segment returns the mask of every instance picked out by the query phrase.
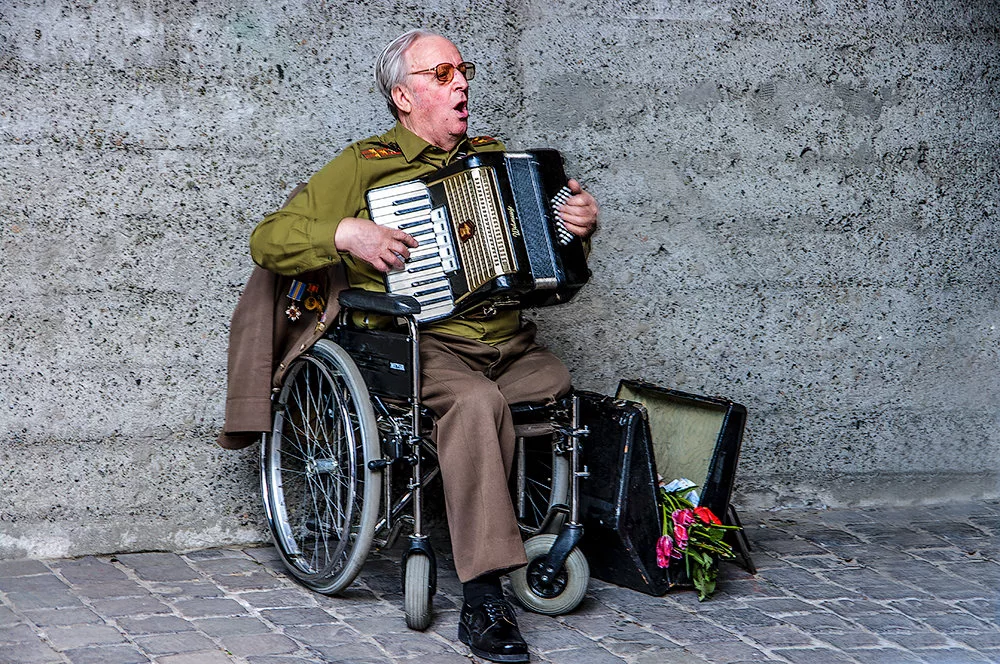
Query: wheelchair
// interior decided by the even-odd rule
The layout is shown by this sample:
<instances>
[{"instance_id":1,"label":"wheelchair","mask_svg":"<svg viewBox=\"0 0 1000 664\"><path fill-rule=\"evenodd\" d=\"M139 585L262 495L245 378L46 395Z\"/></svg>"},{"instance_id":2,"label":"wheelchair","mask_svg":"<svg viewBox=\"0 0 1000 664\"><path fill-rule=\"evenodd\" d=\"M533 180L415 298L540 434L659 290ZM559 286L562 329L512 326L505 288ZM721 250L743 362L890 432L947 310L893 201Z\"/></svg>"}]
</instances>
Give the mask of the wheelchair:
<instances>
[{"instance_id":1,"label":"wheelchair","mask_svg":"<svg viewBox=\"0 0 1000 664\"><path fill-rule=\"evenodd\" d=\"M420 402L418 330L414 317L421 307L413 297L349 289L340 293L341 310L336 326L290 365L280 387L273 395L273 427L261 446L260 467L264 508L273 539L284 565L299 582L318 593L336 595L351 586L372 547L391 548L406 526L411 531L402 557L404 614L409 629L425 630L431 622L431 602L436 590L436 558L427 535L422 512L425 489L439 473L435 446L428 436L434 420ZM587 561L577 546L583 534L578 515L579 482L588 475L580 460L581 440L588 432L579 426L579 400L571 395L553 404L512 404L516 439L515 462L508 482L529 563L510 575L512 592L525 609L553 616L568 613L582 601L590 576ZM351 325L352 311L393 317L399 324L392 330L373 330Z\"/></svg>"}]
</instances>

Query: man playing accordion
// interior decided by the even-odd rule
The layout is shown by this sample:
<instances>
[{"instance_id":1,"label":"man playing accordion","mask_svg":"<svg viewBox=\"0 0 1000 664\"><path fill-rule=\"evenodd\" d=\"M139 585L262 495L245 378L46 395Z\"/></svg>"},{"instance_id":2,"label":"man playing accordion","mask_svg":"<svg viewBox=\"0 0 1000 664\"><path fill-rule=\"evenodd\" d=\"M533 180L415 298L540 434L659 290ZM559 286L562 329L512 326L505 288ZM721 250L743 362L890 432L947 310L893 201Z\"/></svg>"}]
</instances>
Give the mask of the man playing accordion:
<instances>
[{"instance_id":1,"label":"man playing accordion","mask_svg":"<svg viewBox=\"0 0 1000 664\"><path fill-rule=\"evenodd\" d=\"M516 441L508 403L552 401L570 389L570 374L559 359L535 342L535 325L522 322L519 311L483 307L424 325L420 337L421 399L437 416L433 437L437 444L454 559L464 593L458 636L475 654L496 661L528 661L528 651L499 583L502 575L527 563L507 486ZM426 176L466 155L505 148L490 137L468 138L468 89L476 66L463 60L456 46L442 36L416 29L400 36L386 47L376 62L376 82L397 122L388 132L354 143L312 177L304 189L283 208L266 217L255 229L249 242L255 263L278 274L297 275L342 261L351 286L383 291L384 273L402 266L419 242L404 231L373 223L364 201L367 190ZM574 180L569 181L570 196L558 209L567 231L586 239L597 229L597 201Z\"/></svg>"}]
</instances>

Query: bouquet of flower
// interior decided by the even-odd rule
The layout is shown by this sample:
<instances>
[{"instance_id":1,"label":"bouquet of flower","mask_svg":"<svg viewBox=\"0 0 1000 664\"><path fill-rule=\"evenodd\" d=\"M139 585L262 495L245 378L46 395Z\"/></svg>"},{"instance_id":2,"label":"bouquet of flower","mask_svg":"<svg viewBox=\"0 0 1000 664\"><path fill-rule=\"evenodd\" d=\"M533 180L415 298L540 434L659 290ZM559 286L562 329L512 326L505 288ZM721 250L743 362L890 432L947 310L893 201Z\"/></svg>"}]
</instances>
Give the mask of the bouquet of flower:
<instances>
[{"instance_id":1,"label":"bouquet of flower","mask_svg":"<svg viewBox=\"0 0 1000 664\"><path fill-rule=\"evenodd\" d=\"M717 558L731 559L735 556L730 545L723 541L726 530L737 529L739 527L723 525L720 520L709 508L696 505L698 497L691 482L675 481L667 485L660 485L660 502L663 526L662 534L657 544L657 565L662 568L668 568L673 560L684 559L686 572L698 592L699 601L705 600L715 591L717 574Z\"/></svg>"}]
</instances>

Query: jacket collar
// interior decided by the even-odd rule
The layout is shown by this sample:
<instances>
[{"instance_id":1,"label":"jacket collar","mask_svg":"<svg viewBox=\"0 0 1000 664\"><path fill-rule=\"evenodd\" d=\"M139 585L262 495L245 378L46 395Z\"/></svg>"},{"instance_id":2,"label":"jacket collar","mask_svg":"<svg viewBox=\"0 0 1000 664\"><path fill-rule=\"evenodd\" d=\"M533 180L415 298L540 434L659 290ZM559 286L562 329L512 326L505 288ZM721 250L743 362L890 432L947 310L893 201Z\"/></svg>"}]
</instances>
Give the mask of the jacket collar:
<instances>
[{"instance_id":1,"label":"jacket collar","mask_svg":"<svg viewBox=\"0 0 1000 664\"><path fill-rule=\"evenodd\" d=\"M409 130L397 121L396 125L379 139L386 144L393 144L397 146L408 163L413 162L426 152L428 159L435 161L441 160L449 164L457 153L473 151L469 143L468 137L464 136L456 147L451 151L447 153L436 146L432 145Z\"/></svg>"}]
</instances>

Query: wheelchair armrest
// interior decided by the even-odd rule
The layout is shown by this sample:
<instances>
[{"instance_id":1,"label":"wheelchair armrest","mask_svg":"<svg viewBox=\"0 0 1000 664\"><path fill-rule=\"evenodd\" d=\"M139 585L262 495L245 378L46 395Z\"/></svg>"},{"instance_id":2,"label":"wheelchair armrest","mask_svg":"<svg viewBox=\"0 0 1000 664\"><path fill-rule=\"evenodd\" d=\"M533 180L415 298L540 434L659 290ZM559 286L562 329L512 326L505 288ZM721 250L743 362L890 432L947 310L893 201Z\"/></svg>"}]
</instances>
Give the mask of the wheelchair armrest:
<instances>
[{"instance_id":1,"label":"wheelchair armrest","mask_svg":"<svg viewBox=\"0 0 1000 664\"><path fill-rule=\"evenodd\" d=\"M418 314L421 310L421 305L414 297L410 296L370 291L358 288L350 288L339 292L338 301L342 307L352 309L393 316L410 316Z\"/></svg>"}]
</instances>

